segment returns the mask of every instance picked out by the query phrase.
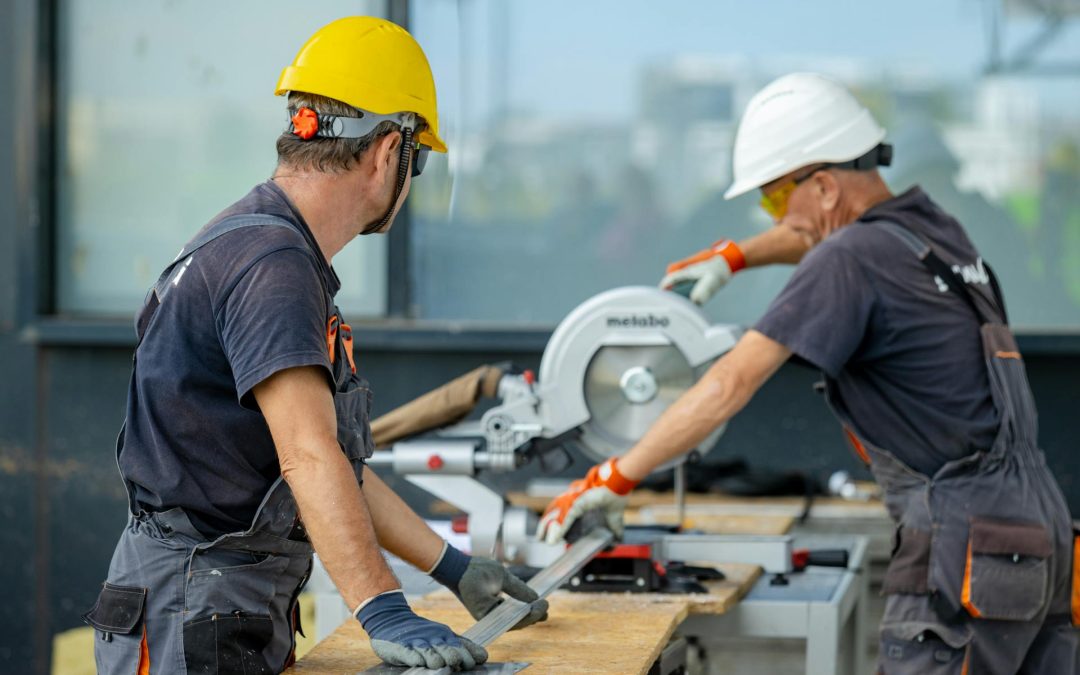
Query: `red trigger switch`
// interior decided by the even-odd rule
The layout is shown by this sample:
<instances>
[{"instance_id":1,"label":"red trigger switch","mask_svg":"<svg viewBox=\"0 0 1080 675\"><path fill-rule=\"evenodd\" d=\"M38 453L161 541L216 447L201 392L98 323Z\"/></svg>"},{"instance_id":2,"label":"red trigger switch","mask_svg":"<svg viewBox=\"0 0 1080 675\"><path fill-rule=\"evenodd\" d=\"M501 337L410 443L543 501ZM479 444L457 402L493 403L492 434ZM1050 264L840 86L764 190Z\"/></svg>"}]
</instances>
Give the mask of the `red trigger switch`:
<instances>
[{"instance_id":1,"label":"red trigger switch","mask_svg":"<svg viewBox=\"0 0 1080 675\"><path fill-rule=\"evenodd\" d=\"M434 454L429 457L427 464L428 468L433 471L437 471L443 468L444 462L442 458L438 454Z\"/></svg>"}]
</instances>

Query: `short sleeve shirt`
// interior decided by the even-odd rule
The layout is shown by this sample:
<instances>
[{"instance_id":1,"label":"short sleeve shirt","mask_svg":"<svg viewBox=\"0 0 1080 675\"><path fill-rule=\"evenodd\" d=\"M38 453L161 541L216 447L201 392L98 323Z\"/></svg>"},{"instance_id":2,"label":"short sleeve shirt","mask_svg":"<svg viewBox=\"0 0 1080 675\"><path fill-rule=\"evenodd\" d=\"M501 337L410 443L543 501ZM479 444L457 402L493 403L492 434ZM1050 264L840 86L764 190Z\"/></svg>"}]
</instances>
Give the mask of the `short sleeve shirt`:
<instances>
[{"instance_id":1,"label":"short sleeve shirt","mask_svg":"<svg viewBox=\"0 0 1080 675\"><path fill-rule=\"evenodd\" d=\"M930 241L939 255L961 273L967 284L988 285L984 264L960 224L931 201L919 188L914 189L876 206L852 224L835 231L804 257L786 286L754 328L822 370L834 384L860 436L890 451L916 471L932 476L944 463L990 447L997 433L999 417L994 406L981 345L978 319L962 298L939 282L895 235L874 222L888 220L902 224Z\"/></svg>"},{"instance_id":2,"label":"short sleeve shirt","mask_svg":"<svg viewBox=\"0 0 1080 675\"><path fill-rule=\"evenodd\" d=\"M325 330L340 283L300 214L276 184L267 181L213 219L206 229L235 214L266 214L286 220L290 226L249 226L228 232L192 253L190 262L153 312L137 350L128 399L120 467L125 478L134 484L137 504L150 512L182 507L202 534L210 536L247 529L264 495L281 473L270 431L251 394L253 388L271 375L287 368L310 366L324 368L332 382ZM136 323L145 322L149 304L142 309Z\"/></svg>"}]
</instances>

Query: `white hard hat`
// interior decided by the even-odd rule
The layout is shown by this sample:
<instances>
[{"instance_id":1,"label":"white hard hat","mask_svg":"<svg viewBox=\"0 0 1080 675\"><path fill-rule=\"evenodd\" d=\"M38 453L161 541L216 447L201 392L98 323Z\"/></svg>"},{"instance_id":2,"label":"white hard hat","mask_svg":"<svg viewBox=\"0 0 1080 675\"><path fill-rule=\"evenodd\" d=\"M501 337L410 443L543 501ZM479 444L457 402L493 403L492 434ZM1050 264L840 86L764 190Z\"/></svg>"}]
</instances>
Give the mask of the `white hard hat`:
<instances>
[{"instance_id":1,"label":"white hard hat","mask_svg":"<svg viewBox=\"0 0 1080 675\"><path fill-rule=\"evenodd\" d=\"M766 86L750 100L737 131L733 156L734 183L724 195L727 200L760 187L796 169L818 163L840 163L858 159L877 147L885 138L885 131L846 88L820 75L811 73L793 73L779 78ZM888 164L888 158L874 164Z\"/></svg>"}]
</instances>

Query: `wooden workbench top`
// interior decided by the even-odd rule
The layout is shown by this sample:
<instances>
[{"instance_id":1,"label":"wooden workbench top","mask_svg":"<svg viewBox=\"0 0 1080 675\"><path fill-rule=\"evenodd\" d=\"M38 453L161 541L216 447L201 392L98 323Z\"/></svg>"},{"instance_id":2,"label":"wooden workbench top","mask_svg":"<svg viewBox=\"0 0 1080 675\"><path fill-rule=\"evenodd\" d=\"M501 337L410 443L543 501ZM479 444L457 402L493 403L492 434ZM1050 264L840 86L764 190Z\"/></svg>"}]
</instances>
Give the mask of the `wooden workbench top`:
<instances>
[{"instance_id":1,"label":"wooden workbench top","mask_svg":"<svg viewBox=\"0 0 1080 675\"><path fill-rule=\"evenodd\" d=\"M682 525L684 529L697 530L709 534L736 535L781 535L789 533L795 522L795 517L786 515L712 514L695 513L684 517ZM629 525L675 525L678 516L675 510L666 510L658 511L648 508L628 509L625 514L625 523Z\"/></svg>"},{"instance_id":2,"label":"wooden workbench top","mask_svg":"<svg viewBox=\"0 0 1080 675\"><path fill-rule=\"evenodd\" d=\"M753 516L800 516L805 509L807 500L803 497L740 497L721 494L705 494L691 493L686 495L686 510L688 516L708 515ZM875 518L888 517L880 500L858 501L847 500L836 497L816 496L812 502L810 516L816 518ZM647 513L654 513L658 519L663 514L675 512L674 494L670 492L657 492L640 488L628 494L628 509L640 509ZM506 497L512 504L540 512L550 503L551 497L530 495L523 492L509 492Z\"/></svg>"},{"instance_id":3,"label":"wooden workbench top","mask_svg":"<svg viewBox=\"0 0 1080 675\"><path fill-rule=\"evenodd\" d=\"M528 675L579 673L646 673L677 627L690 614L722 614L734 606L760 576L760 568L748 565L720 565L728 579L708 584L710 593L693 595L554 593L549 599L551 606L548 621L522 630L508 633L488 647L491 662L529 662ZM349 619L286 672L307 675L351 675L380 664L358 622ZM475 622L449 592L439 592L413 602L413 607L422 615L450 626L460 634Z\"/></svg>"}]
</instances>

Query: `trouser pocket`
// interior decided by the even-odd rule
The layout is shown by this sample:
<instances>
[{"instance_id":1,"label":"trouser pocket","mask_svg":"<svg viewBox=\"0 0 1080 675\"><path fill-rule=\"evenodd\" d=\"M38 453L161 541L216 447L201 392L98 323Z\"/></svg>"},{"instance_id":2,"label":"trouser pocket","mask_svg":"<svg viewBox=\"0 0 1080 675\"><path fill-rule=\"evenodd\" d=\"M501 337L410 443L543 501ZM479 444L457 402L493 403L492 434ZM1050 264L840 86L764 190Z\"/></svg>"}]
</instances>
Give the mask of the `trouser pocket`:
<instances>
[{"instance_id":1,"label":"trouser pocket","mask_svg":"<svg viewBox=\"0 0 1080 675\"><path fill-rule=\"evenodd\" d=\"M185 586L185 620L183 624L183 652L189 672L211 675L275 672L285 663L292 644L292 630L288 606L301 579L291 558L283 555L261 554L261 559L252 563L252 553L211 547L198 552L192 559Z\"/></svg>"},{"instance_id":2,"label":"trouser pocket","mask_svg":"<svg viewBox=\"0 0 1080 675\"><path fill-rule=\"evenodd\" d=\"M229 614L214 614L206 618L185 622L183 629L184 656L188 672L204 675L260 675L273 673L263 654L273 639L273 622L269 616L247 615L237 610Z\"/></svg>"},{"instance_id":3,"label":"trouser pocket","mask_svg":"<svg viewBox=\"0 0 1080 675\"><path fill-rule=\"evenodd\" d=\"M185 614L191 620L204 618L214 614L230 614L237 610L249 614L264 614L275 595L277 585L289 567L289 559L285 556L262 554L262 560L253 561L256 556L249 552L213 549L196 553L192 558L185 589Z\"/></svg>"},{"instance_id":4,"label":"trouser pocket","mask_svg":"<svg viewBox=\"0 0 1080 675\"><path fill-rule=\"evenodd\" d=\"M148 667L149 661L144 620L147 592L146 588L119 586L105 582L93 608L83 616L84 621L96 629L95 658L98 674L105 675L116 673L127 674L141 672L143 667Z\"/></svg>"},{"instance_id":5,"label":"trouser pocket","mask_svg":"<svg viewBox=\"0 0 1080 675\"><path fill-rule=\"evenodd\" d=\"M1048 559L1052 552L1050 536L1045 526L1035 523L977 518L973 518L970 527L961 598L961 603L973 618L1025 621L1032 620L1045 608L1048 600Z\"/></svg>"}]
</instances>

